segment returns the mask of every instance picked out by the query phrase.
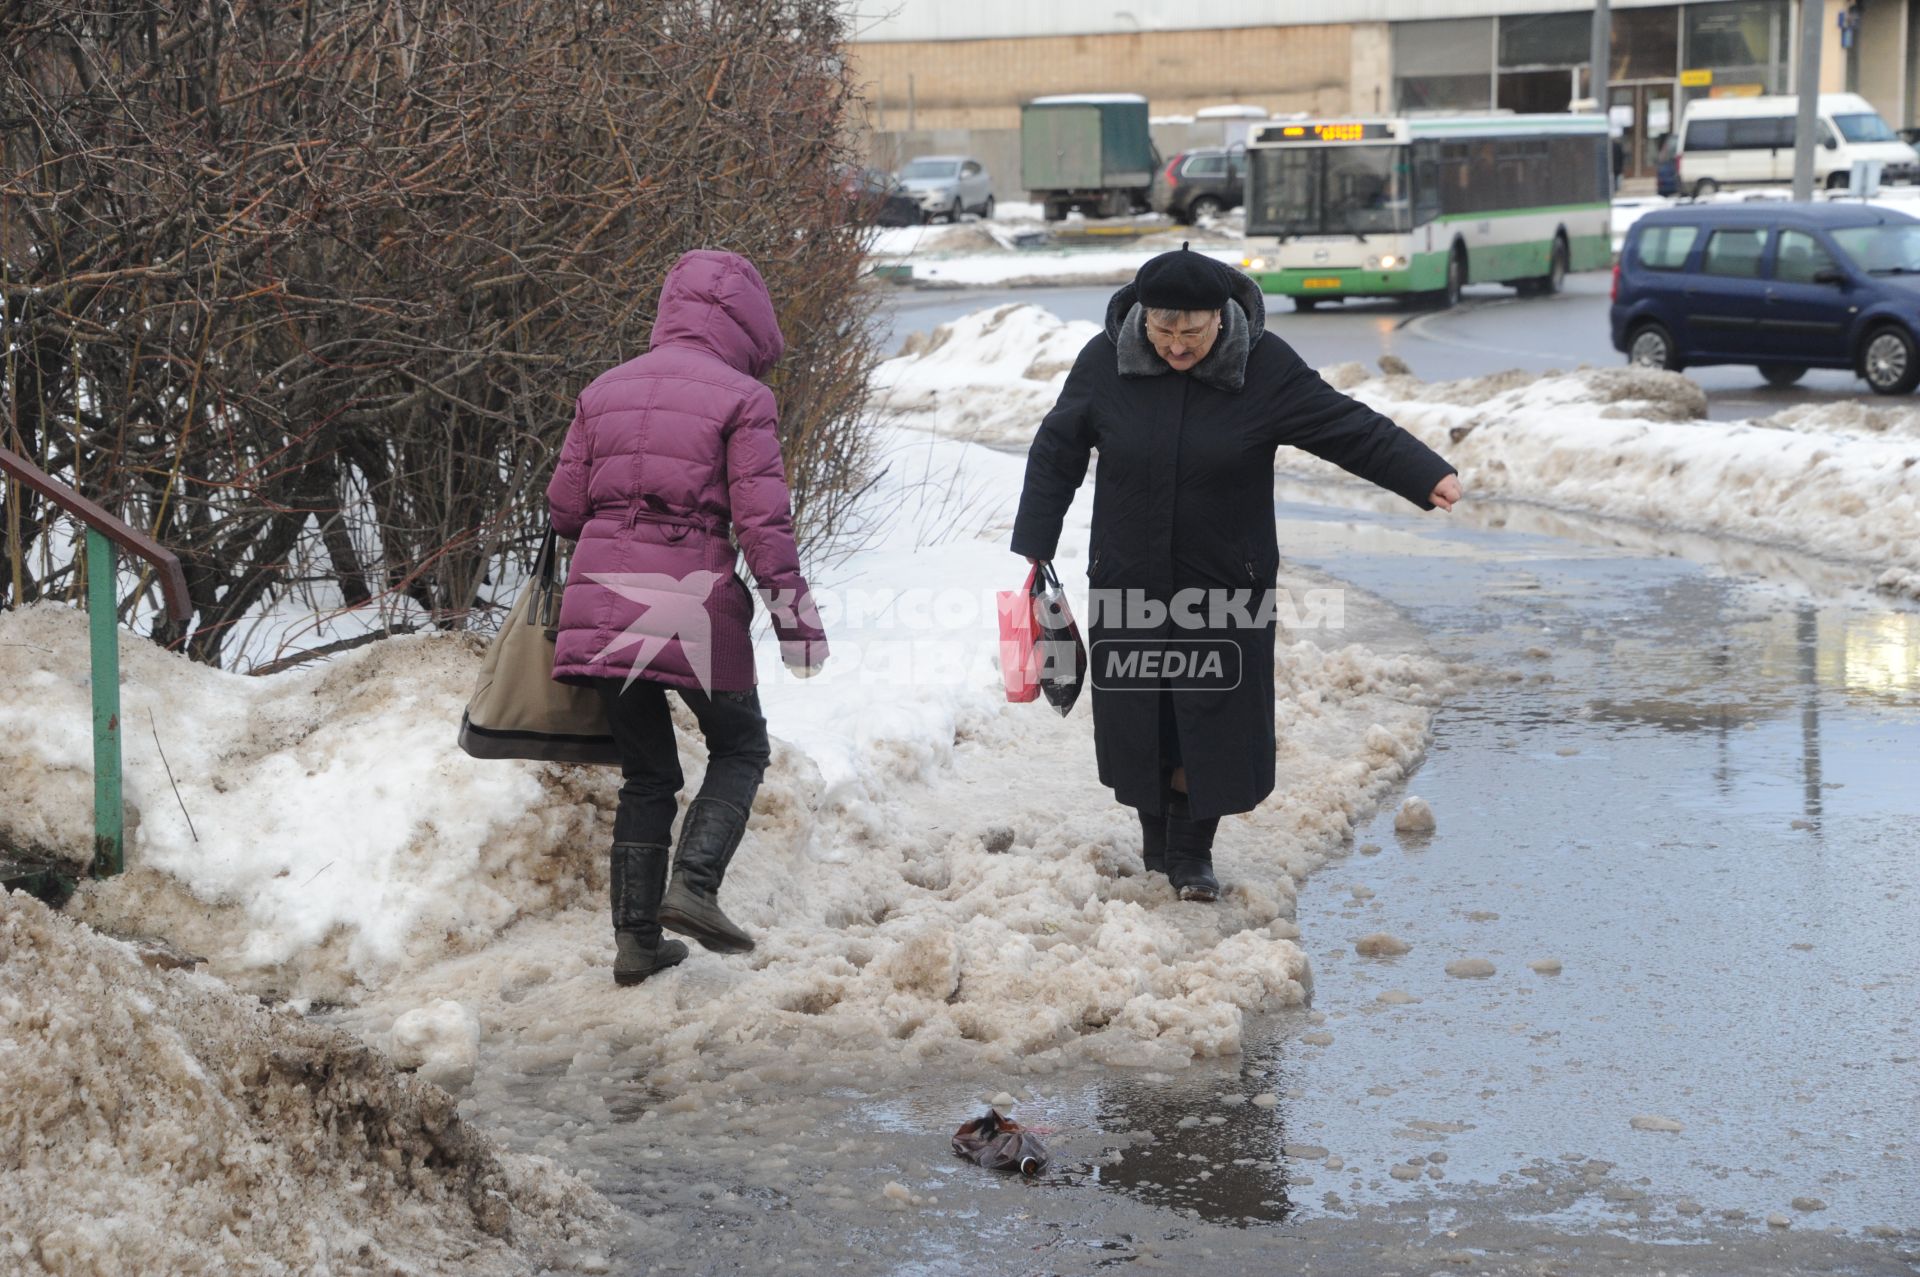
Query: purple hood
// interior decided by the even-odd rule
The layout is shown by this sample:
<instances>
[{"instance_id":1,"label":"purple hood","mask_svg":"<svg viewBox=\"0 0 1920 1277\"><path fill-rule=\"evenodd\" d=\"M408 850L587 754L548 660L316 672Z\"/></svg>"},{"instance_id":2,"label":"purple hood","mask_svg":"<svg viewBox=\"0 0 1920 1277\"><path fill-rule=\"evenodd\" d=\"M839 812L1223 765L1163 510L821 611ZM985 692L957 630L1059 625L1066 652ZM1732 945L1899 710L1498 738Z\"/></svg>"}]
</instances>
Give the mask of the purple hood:
<instances>
[{"instance_id":1,"label":"purple hood","mask_svg":"<svg viewBox=\"0 0 1920 1277\"><path fill-rule=\"evenodd\" d=\"M670 345L695 345L754 378L763 377L781 357L785 347L768 289L758 271L747 259L734 254L711 250L686 252L670 271L663 286L650 346L653 350Z\"/></svg>"}]
</instances>

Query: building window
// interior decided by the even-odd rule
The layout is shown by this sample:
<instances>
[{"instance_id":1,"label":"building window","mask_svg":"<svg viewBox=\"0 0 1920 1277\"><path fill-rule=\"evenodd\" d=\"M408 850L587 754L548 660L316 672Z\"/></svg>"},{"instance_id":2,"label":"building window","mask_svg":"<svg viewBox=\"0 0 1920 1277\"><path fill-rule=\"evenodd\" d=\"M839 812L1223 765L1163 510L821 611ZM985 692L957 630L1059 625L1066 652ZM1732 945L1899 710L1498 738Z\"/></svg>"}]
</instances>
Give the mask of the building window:
<instances>
[{"instance_id":1,"label":"building window","mask_svg":"<svg viewBox=\"0 0 1920 1277\"><path fill-rule=\"evenodd\" d=\"M1613 10L1611 14L1611 68L1609 79L1613 82L1674 78L1678 71L1680 10L1672 8Z\"/></svg>"},{"instance_id":2,"label":"building window","mask_svg":"<svg viewBox=\"0 0 1920 1277\"><path fill-rule=\"evenodd\" d=\"M1526 67L1570 67L1588 62L1591 54L1592 13L1558 13L1501 18L1499 26L1499 63L1502 69Z\"/></svg>"},{"instance_id":3,"label":"building window","mask_svg":"<svg viewBox=\"0 0 1920 1277\"><path fill-rule=\"evenodd\" d=\"M1494 26L1490 18L1393 23L1392 28L1396 110L1403 111L1434 110L1485 110L1493 105Z\"/></svg>"}]
</instances>

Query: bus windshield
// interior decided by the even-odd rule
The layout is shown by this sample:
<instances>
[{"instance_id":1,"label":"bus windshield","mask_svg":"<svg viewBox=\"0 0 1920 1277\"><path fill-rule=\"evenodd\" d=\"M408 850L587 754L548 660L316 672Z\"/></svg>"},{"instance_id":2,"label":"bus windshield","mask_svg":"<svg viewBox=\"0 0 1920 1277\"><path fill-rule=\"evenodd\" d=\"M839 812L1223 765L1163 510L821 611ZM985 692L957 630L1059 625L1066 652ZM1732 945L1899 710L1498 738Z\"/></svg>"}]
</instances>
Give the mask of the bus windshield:
<instances>
[{"instance_id":1,"label":"bus windshield","mask_svg":"<svg viewBox=\"0 0 1920 1277\"><path fill-rule=\"evenodd\" d=\"M1286 236L1402 232L1412 229L1408 150L1404 145L1285 147L1257 151L1252 162L1262 170L1253 185L1260 195L1259 206L1251 210L1248 231Z\"/></svg>"}]
</instances>

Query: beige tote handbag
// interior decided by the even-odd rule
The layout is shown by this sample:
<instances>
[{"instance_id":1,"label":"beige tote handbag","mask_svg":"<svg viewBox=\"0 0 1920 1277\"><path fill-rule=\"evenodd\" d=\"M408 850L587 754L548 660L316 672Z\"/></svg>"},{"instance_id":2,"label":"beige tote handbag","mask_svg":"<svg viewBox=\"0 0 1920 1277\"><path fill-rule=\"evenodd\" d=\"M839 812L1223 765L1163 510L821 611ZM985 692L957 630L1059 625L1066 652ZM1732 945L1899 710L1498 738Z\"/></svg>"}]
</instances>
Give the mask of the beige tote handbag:
<instances>
[{"instance_id":1,"label":"beige tote handbag","mask_svg":"<svg viewBox=\"0 0 1920 1277\"><path fill-rule=\"evenodd\" d=\"M551 677L555 655L555 638L561 591L554 579L556 535L549 527L536 559L532 578L523 589L485 655L475 691L463 716L459 736L460 746L473 757L495 759L513 758L568 763L619 766L620 760L599 695L590 688L555 682Z\"/></svg>"}]
</instances>

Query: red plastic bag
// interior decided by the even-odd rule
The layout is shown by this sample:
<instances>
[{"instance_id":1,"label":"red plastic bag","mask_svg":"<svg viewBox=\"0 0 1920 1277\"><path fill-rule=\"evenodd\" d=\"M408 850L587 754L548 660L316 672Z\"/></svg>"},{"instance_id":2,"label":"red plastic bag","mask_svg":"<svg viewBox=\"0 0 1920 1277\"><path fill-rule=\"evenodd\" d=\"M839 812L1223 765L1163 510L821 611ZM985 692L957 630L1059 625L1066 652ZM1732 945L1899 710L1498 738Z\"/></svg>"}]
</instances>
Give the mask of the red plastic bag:
<instances>
[{"instance_id":1,"label":"red plastic bag","mask_svg":"<svg viewBox=\"0 0 1920 1277\"><path fill-rule=\"evenodd\" d=\"M1000 628L1000 661L1007 700L1011 703L1031 702L1040 696L1038 633L1033 602L1034 589L1039 570L1037 564L1030 572L1024 586L1017 591L998 591L997 598Z\"/></svg>"}]
</instances>

